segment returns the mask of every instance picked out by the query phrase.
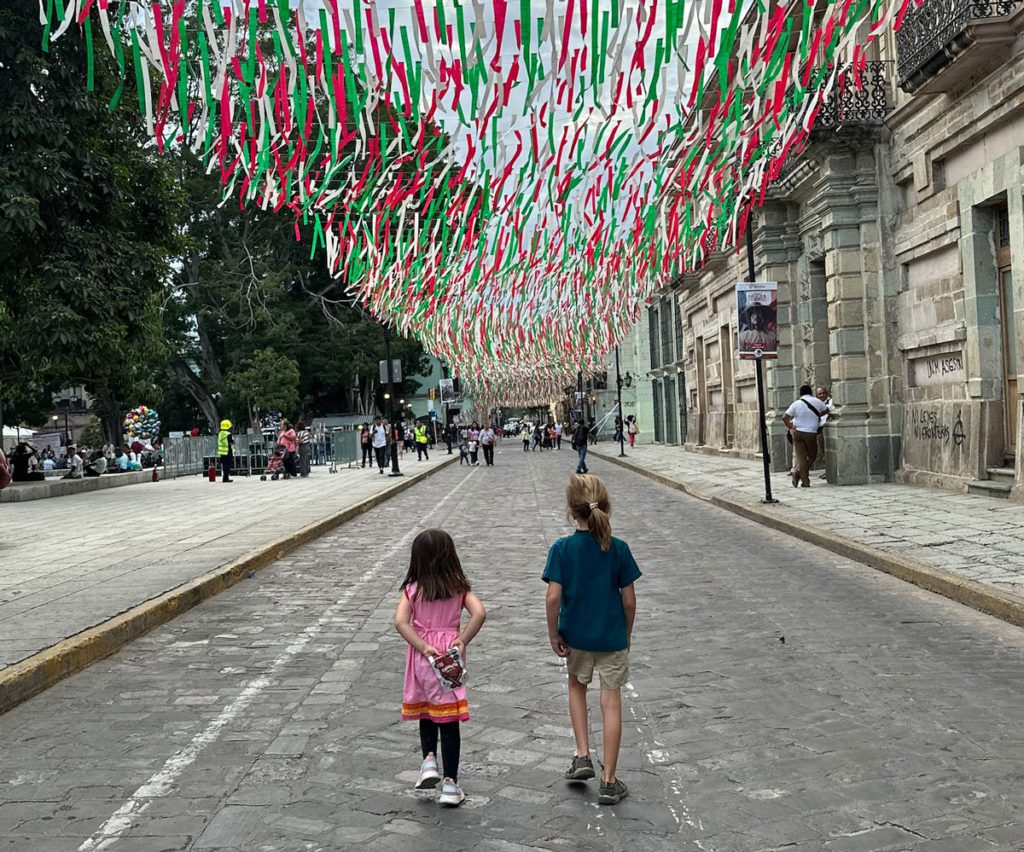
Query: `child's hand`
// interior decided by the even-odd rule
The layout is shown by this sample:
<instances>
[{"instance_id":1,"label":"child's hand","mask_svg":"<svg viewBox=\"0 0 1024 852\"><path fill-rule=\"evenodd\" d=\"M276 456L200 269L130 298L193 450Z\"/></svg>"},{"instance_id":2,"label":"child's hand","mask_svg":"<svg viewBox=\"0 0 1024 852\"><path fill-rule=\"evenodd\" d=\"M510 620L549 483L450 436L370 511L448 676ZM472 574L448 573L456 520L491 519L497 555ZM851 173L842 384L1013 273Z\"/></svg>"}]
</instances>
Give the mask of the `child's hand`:
<instances>
[{"instance_id":1,"label":"child's hand","mask_svg":"<svg viewBox=\"0 0 1024 852\"><path fill-rule=\"evenodd\" d=\"M556 655L561 658L567 657L569 653L569 648L560 635L550 640L551 648Z\"/></svg>"},{"instance_id":2,"label":"child's hand","mask_svg":"<svg viewBox=\"0 0 1024 852\"><path fill-rule=\"evenodd\" d=\"M441 652L432 646L428 644L423 647L422 652L425 656L430 657L436 657L441 656Z\"/></svg>"},{"instance_id":3,"label":"child's hand","mask_svg":"<svg viewBox=\"0 0 1024 852\"><path fill-rule=\"evenodd\" d=\"M466 649L466 644L462 639L457 639L453 644L458 650L462 659L465 659Z\"/></svg>"}]
</instances>

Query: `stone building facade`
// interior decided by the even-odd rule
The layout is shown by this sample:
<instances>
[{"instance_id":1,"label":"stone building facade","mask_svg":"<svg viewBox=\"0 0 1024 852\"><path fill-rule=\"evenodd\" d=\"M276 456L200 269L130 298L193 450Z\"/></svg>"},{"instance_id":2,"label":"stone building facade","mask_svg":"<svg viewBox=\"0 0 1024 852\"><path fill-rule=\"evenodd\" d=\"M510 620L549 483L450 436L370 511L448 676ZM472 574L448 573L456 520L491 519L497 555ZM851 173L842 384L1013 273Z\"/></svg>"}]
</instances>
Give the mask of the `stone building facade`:
<instances>
[{"instance_id":1,"label":"stone building facade","mask_svg":"<svg viewBox=\"0 0 1024 852\"><path fill-rule=\"evenodd\" d=\"M788 163L754 219L753 238L757 279L779 282L779 358L765 363L771 451L775 470L788 469L788 447L779 417L804 383L830 387L840 413L825 433L827 479L835 484L899 481L1024 498L1020 372L1024 365L1024 229L1024 0L977 3L967 0L926 0L920 9L912 8L901 31L879 45L860 88L838 93L823 107L807 148ZM735 359L735 283L747 280L745 254L716 254L700 271L680 277L655 297L638 333L649 344L651 401L640 417L654 423L655 440L705 452L753 456L759 452L754 364Z\"/></svg>"}]
</instances>

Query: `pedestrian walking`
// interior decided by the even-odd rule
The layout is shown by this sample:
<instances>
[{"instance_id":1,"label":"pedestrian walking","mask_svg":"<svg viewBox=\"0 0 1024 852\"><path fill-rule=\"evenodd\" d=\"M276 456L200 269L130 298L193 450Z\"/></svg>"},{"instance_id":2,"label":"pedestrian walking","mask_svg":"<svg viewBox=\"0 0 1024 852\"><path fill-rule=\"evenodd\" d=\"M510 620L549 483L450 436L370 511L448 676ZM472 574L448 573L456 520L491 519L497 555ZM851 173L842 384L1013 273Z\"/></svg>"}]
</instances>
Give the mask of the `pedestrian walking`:
<instances>
[{"instance_id":1,"label":"pedestrian walking","mask_svg":"<svg viewBox=\"0 0 1024 852\"><path fill-rule=\"evenodd\" d=\"M635 415L631 415L627 417L627 431L630 447L633 448L638 434L639 434L639 430Z\"/></svg>"},{"instance_id":2,"label":"pedestrian walking","mask_svg":"<svg viewBox=\"0 0 1024 852\"><path fill-rule=\"evenodd\" d=\"M300 421L296 427L296 440L298 451L298 472L301 477L308 477L311 471L311 463L313 444L312 445L313 438L311 433L304 422Z\"/></svg>"},{"instance_id":3,"label":"pedestrian walking","mask_svg":"<svg viewBox=\"0 0 1024 852\"><path fill-rule=\"evenodd\" d=\"M546 614L551 648L558 657L567 658L569 711L575 740L575 753L564 777L571 781L585 781L595 777L594 765L590 754L587 691L596 671L600 682L600 703L604 728L603 768L599 786L598 804L615 805L628 795L628 787L616 776L621 737L621 689L629 680L628 658L636 609L635 581L642 575L627 543L611 535L609 494L603 482L596 476L578 475L572 476L566 493L569 517L577 524L576 532L555 542L550 549L542 578L547 583Z\"/></svg>"},{"instance_id":4,"label":"pedestrian walking","mask_svg":"<svg viewBox=\"0 0 1024 852\"><path fill-rule=\"evenodd\" d=\"M817 456L818 444L818 434L822 417L827 413L823 404L817 400L810 385L803 385L800 389L800 398L791 404L782 417L788 431L788 440L792 443L796 463L791 475L792 487L800 486L810 488L809 471Z\"/></svg>"},{"instance_id":5,"label":"pedestrian walking","mask_svg":"<svg viewBox=\"0 0 1024 852\"><path fill-rule=\"evenodd\" d=\"M418 460L429 460L428 449L428 440L427 427L422 421L418 421L414 431L414 435L416 446Z\"/></svg>"},{"instance_id":6,"label":"pedestrian walking","mask_svg":"<svg viewBox=\"0 0 1024 852\"><path fill-rule=\"evenodd\" d=\"M521 437L524 452L528 452L531 438L531 431L528 425L524 424L521 431Z\"/></svg>"},{"instance_id":7,"label":"pedestrian walking","mask_svg":"<svg viewBox=\"0 0 1024 852\"><path fill-rule=\"evenodd\" d=\"M374 423L371 433L371 442L374 452L377 465L379 469L379 473L383 476L387 463L387 457L386 453L388 441L388 432L387 427L383 424L382 420L379 416L374 419Z\"/></svg>"},{"instance_id":8,"label":"pedestrian walking","mask_svg":"<svg viewBox=\"0 0 1024 852\"><path fill-rule=\"evenodd\" d=\"M482 448L486 466L494 466L494 460L496 437L494 429L489 426L485 426L480 433L480 444Z\"/></svg>"},{"instance_id":9,"label":"pedestrian walking","mask_svg":"<svg viewBox=\"0 0 1024 852\"><path fill-rule=\"evenodd\" d=\"M231 475L233 471L234 457L234 440L231 432L232 424L230 420L225 419L220 422L220 431L218 432L217 451L221 466L223 482L232 482ZM128 459L123 454L121 458Z\"/></svg>"},{"instance_id":10,"label":"pedestrian walking","mask_svg":"<svg viewBox=\"0 0 1024 852\"><path fill-rule=\"evenodd\" d=\"M578 463L576 471L577 474L585 474L589 472L586 463L586 457L588 449L589 435L589 431L583 422L579 421L576 426L572 438L572 449L576 450L578 454Z\"/></svg>"},{"instance_id":11,"label":"pedestrian walking","mask_svg":"<svg viewBox=\"0 0 1024 852\"><path fill-rule=\"evenodd\" d=\"M466 649L486 621L486 608L473 592L462 567L451 535L439 529L428 529L417 535L412 544L410 563L395 616L395 628L408 644L401 716L403 721L418 721L423 762L415 789L432 789L441 784L438 803L457 807L466 797L457 781L461 746L460 724L470 719L464 681ZM452 674L457 685L453 688L438 677L436 663L441 656L451 660L456 650L460 666L445 665L445 678ZM444 774L442 781L436 756L439 738ZM470 614L465 627L460 628L463 608Z\"/></svg>"},{"instance_id":12,"label":"pedestrian walking","mask_svg":"<svg viewBox=\"0 0 1024 852\"><path fill-rule=\"evenodd\" d=\"M478 454L480 437L480 428L478 423L473 422L468 431L468 444L471 461L472 466L479 466Z\"/></svg>"},{"instance_id":13,"label":"pedestrian walking","mask_svg":"<svg viewBox=\"0 0 1024 852\"><path fill-rule=\"evenodd\" d=\"M560 451L561 445L563 429L563 425L560 421L555 423L554 427L555 435L555 448Z\"/></svg>"},{"instance_id":14,"label":"pedestrian walking","mask_svg":"<svg viewBox=\"0 0 1024 852\"><path fill-rule=\"evenodd\" d=\"M368 464L373 467L373 451L371 430L369 423L364 423L360 428L360 443L362 454L361 467L365 468Z\"/></svg>"}]
</instances>

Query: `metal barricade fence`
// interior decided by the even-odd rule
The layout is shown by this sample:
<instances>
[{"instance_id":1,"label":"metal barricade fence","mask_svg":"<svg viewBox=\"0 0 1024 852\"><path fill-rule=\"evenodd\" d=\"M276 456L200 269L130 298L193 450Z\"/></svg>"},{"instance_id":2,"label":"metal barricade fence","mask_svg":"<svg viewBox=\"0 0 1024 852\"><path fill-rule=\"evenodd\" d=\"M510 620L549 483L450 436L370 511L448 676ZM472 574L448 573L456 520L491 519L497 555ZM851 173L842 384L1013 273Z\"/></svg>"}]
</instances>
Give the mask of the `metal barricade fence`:
<instances>
[{"instance_id":1,"label":"metal barricade fence","mask_svg":"<svg viewBox=\"0 0 1024 852\"><path fill-rule=\"evenodd\" d=\"M167 438L164 442L164 477L172 479L185 476L206 475L212 465L219 476L221 469L217 454L217 436L203 435L198 437ZM352 466L360 461L359 430L335 428L314 436L311 460L313 465L329 464L332 473L340 466ZM258 434L234 435L234 475L246 476L262 474L274 452L273 437Z\"/></svg>"},{"instance_id":2,"label":"metal barricade fence","mask_svg":"<svg viewBox=\"0 0 1024 852\"><path fill-rule=\"evenodd\" d=\"M217 436L202 436L167 439L164 443L164 476L171 479L183 476L206 475L212 465L218 475L221 469L217 454ZM262 436L254 434L234 436L234 460L233 471L235 475L258 475L265 469L273 448Z\"/></svg>"},{"instance_id":3,"label":"metal barricade fence","mask_svg":"<svg viewBox=\"0 0 1024 852\"><path fill-rule=\"evenodd\" d=\"M350 468L360 460L359 431L347 428L334 428L330 430L330 436L328 448L331 463L330 472L336 472L339 466L343 464Z\"/></svg>"}]
</instances>

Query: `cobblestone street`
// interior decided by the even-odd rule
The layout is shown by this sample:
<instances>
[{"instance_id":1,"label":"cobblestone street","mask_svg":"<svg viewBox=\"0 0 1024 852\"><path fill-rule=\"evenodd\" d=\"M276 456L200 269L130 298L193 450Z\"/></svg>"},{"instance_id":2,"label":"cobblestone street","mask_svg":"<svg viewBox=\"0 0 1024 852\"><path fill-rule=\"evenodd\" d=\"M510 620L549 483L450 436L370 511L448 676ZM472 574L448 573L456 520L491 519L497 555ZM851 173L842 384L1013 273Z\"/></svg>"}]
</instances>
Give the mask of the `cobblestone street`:
<instances>
[{"instance_id":1,"label":"cobblestone street","mask_svg":"<svg viewBox=\"0 0 1024 852\"><path fill-rule=\"evenodd\" d=\"M595 459L590 465L611 490L613 532L629 542L642 570L619 770L632 795L618 806L598 808L596 786L571 786L560 778L572 754L564 669L547 647L541 574L550 542L569 531L562 492L577 457L570 451L525 454L508 441L499 448L495 468L450 466L0 718L0 849L20 852L204 850L490 850L555 849L750 852L787 848L838 852L1024 850L1024 735L1020 723L1024 673L1024 633L1019 629ZM488 621L469 651L471 721L463 726L462 784L469 798L461 809L441 811L430 794L411 790L420 764L416 726L399 721L405 646L391 624L413 535L428 526L442 526L454 535L467 574L488 609ZM594 694L590 727L601 742Z\"/></svg>"}]
</instances>

